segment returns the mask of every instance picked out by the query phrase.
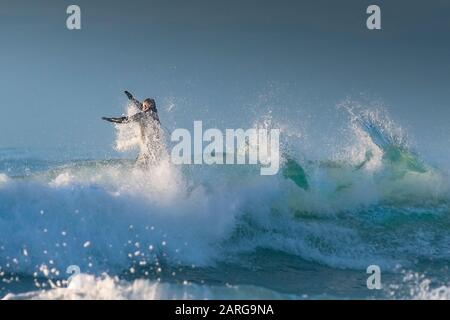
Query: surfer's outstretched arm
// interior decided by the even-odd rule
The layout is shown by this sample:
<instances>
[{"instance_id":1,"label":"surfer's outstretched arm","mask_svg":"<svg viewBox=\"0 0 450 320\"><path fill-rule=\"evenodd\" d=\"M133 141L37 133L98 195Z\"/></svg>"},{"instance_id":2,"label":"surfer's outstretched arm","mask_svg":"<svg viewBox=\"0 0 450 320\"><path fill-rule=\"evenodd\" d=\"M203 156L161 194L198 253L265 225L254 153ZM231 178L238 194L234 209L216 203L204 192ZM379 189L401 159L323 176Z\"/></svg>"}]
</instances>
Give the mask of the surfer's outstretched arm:
<instances>
[{"instance_id":1,"label":"surfer's outstretched arm","mask_svg":"<svg viewBox=\"0 0 450 320\"><path fill-rule=\"evenodd\" d=\"M127 117L102 117L103 120L114 123L124 123L129 122L129 118Z\"/></svg>"},{"instance_id":2,"label":"surfer's outstretched arm","mask_svg":"<svg viewBox=\"0 0 450 320\"><path fill-rule=\"evenodd\" d=\"M135 99L131 93L127 91L124 91L125 95L126 94L128 98L133 104L135 106L140 110L144 109L143 108L143 106L141 102L140 102L136 99Z\"/></svg>"},{"instance_id":3,"label":"surfer's outstretched arm","mask_svg":"<svg viewBox=\"0 0 450 320\"><path fill-rule=\"evenodd\" d=\"M118 123L123 123L136 122L140 120L145 116L144 112L140 112L128 117L125 116L121 117L102 117L102 119L109 122Z\"/></svg>"}]
</instances>

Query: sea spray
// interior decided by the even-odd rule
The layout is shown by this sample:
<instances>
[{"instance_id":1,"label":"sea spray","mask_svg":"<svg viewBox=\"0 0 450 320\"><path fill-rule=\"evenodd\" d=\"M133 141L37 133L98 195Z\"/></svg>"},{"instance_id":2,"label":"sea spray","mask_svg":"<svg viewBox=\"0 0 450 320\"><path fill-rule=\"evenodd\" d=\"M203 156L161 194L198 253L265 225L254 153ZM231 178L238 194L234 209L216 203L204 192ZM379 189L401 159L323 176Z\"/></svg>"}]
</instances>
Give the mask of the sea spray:
<instances>
[{"instance_id":1,"label":"sea spray","mask_svg":"<svg viewBox=\"0 0 450 320\"><path fill-rule=\"evenodd\" d=\"M294 150L291 154L307 173L309 187L306 191L281 174L262 177L252 166L174 166L167 162L150 170L135 167L134 160L74 161L26 176L7 177L3 174L0 187L0 273L7 282L23 276L38 279L62 280L68 266L77 265L82 272L98 277L105 272L111 277L127 277L133 281L141 277L173 279L187 270L203 276L195 279L200 283L204 278L219 281L218 275L226 276L232 267L237 278L259 261L260 268L274 276L273 270L280 270L283 259L288 259L296 275L301 274L305 263L311 263L313 271L323 266L329 273L343 279L347 278L345 272L364 273L368 265L376 263L384 273L395 272L398 266L413 267L417 261L449 260L448 246L449 206L448 179L437 170L423 172L408 172L399 178L391 175L392 166L385 165L381 157L374 156L361 166L364 156L353 158L352 154L330 161L302 161L307 155L300 156ZM361 130L354 146L355 150L362 145L366 150L383 151ZM261 286L278 286L266 280Z\"/></svg>"}]
</instances>

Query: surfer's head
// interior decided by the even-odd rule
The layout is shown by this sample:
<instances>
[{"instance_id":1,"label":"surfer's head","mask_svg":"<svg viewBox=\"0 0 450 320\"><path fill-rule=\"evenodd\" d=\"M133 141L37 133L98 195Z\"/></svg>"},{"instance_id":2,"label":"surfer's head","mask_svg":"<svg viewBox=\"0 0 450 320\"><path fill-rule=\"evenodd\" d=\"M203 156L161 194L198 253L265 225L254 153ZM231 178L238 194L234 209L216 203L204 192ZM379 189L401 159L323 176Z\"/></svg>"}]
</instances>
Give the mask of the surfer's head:
<instances>
[{"instance_id":1,"label":"surfer's head","mask_svg":"<svg viewBox=\"0 0 450 320\"><path fill-rule=\"evenodd\" d=\"M156 104L154 99L153 99L148 98L144 100L142 104L143 107L142 108L143 111L147 111L151 109L156 109Z\"/></svg>"}]
</instances>

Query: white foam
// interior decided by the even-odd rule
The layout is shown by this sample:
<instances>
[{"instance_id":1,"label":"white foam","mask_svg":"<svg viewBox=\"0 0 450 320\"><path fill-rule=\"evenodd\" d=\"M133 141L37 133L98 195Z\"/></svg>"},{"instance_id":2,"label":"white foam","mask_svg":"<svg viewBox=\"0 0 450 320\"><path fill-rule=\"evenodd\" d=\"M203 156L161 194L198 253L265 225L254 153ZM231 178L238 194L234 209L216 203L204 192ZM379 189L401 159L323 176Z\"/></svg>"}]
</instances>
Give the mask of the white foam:
<instances>
[{"instance_id":1,"label":"white foam","mask_svg":"<svg viewBox=\"0 0 450 320\"><path fill-rule=\"evenodd\" d=\"M118 279L107 276L97 277L81 274L74 278L68 288L56 287L52 289L44 291L37 291L20 294L8 294L2 299L7 300L19 300L23 299L42 300L154 300L207 299L224 299L228 300L237 299L293 299L297 297L292 295L282 294L263 288L252 286L216 286L196 285L187 283L181 284L161 283L157 281L139 280L135 280L131 282L119 281Z\"/></svg>"},{"instance_id":2,"label":"white foam","mask_svg":"<svg viewBox=\"0 0 450 320\"><path fill-rule=\"evenodd\" d=\"M141 141L140 136L141 135L139 126L136 122L131 122L126 124L119 124L115 125L116 131L117 137L116 135L116 140L115 149L119 151L126 151L135 150L140 148ZM137 108L130 104L126 109L126 115L131 116L138 112Z\"/></svg>"},{"instance_id":3,"label":"white foam","mask_svg":"<svg viewBox=\"0 0 450 320\"><path fill-rule=\"evenodd\" d=\"M69 172L65 172L61 174L60 174L48 184L52 186L55 187L66 186L72 183L74 179L74 178Z\"/></svg>"},{"instance_id":4,"label":"white foam","mask_svg":"<svg viewBox=\"0 0 450 320\"><path fill-rule=\"evenodd\" d=\"M401 299L424 300L450 300L450 283L444 284L433 284L433 281L426 277L425 275L414 272L407 272L404 277L402 283L398 285L391 285L387 291L389 296L393 298Z\"/></svg>"},{"instance_id":5,"label":"white foam","mask_svg":"<svg viewBox=\"0 0 450 320\"><path fill-rule=\"evenodd\" d=\"M10 180L10 178L5 174L0 173L0 188L2 185L6 185Z\"/></svg>"}]
</instances>

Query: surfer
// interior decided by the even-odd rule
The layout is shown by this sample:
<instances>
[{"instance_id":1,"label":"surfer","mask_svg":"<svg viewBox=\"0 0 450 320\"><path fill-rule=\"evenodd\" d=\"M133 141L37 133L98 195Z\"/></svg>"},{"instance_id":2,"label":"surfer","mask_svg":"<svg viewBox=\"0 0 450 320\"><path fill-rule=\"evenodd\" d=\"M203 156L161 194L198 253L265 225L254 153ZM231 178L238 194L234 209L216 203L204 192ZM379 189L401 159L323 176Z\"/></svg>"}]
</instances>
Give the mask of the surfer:
<instances>
[{"instance_id":1,"label":"surfer","mask_svg":"<svg viewBox=\"0 0 450 320\"><path fill-rule=\"evenodd\" d=\"M150 98L145 99L142 103L135 99L131 93L125 90L125 93L134 106L141 111L131 116L115 117L102 117L103 120L117 124L138 123L140 130L141 150L137 162L144 165L155 164L160 160L163 147L161 137L161 126L156 105L155 100Z\"/></svg>"}]
</instances>

